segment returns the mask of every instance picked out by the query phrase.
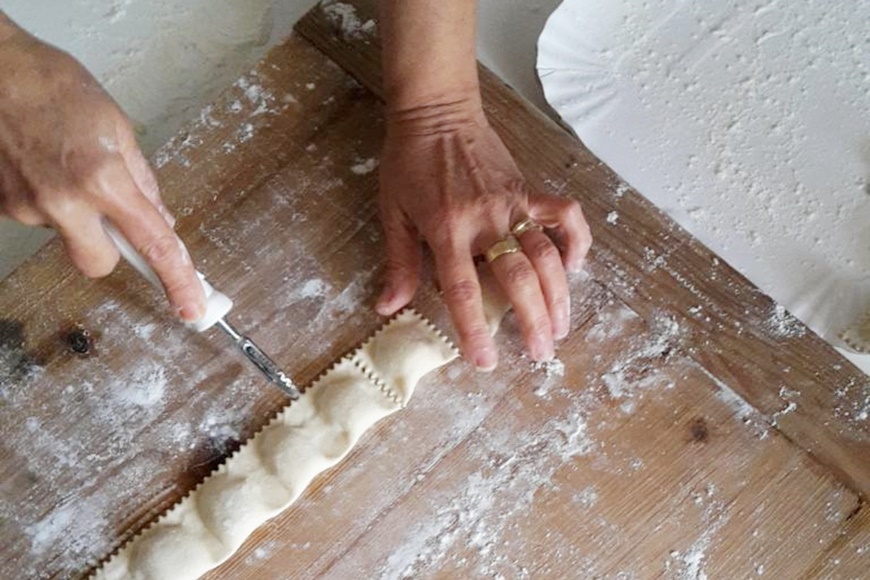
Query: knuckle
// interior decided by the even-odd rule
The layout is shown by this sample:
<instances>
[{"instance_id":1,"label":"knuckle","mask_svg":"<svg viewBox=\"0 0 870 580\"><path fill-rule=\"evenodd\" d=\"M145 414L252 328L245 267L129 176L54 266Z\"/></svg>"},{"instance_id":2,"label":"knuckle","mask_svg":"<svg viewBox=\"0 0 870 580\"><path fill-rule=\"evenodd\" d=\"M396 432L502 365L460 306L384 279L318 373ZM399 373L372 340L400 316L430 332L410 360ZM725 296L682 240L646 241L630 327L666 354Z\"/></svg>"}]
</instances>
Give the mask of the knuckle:
<instances>
[{"instance_id":1,"label":"knuckle","mask_svg":"<svg viewBox=\"0 0 870 580\"><path fill-rule=\"evenodd\" d=\"M51 189L41 189L34 192L33 201L34 208L48 216L57 223L65 223L67 219L76 213L81 202L72 194Z\"/></svg>"},{"instance_id":2,"label":"knuckle","mask_svg":"<svg viewBox=\"0 0 870 580\"><path fill-rule=\"evenodd\" d=\"M551 322L548 312L537 316L532 319L529 324L528 329L532 334L538 335L549 334L551 331Z\"/></svg>"},{"instance_id":3,"label":"knuckle","mask_svg":"<svg viewBox=\"0 0 870 580\"><path fill-rule=\"evenodd\" d=\"M515 177L507 181L505 185L505 190L513 195L527 199L531 197L532 194L531 189L527 182L521 177Z\"/></svg>"},{"instance_id":4,"label":"knuckle","mask_svg":"<svg viewBox=\"0 0 870 580\"><path fill-rule=\"evenodd\" d=\"M173 235L160 235L149 240L142 249L142 255L149 263L156 264L164 264L180 258L179 244L177 238Z\"/></svg>"},{"instance_id":5,"label":"knuckle","mask_svg":"<svg viewBox=\"0 0 870 580\"><path fill-rule=\"evenodd\" d=\"M464 344L476 344L489 339L490 337L490 330L485 324L473 324L466 327L458 326L458 332Z\"/></svg>"},{"instance_id":6,"label":"knuckle","mask_svg":"<svg viewBox=\"0 0 870 580\"><path fill-rule=\"evenodd\" d=\"M534 260L550 261L552 260L559 259L560 255L557 247L548 238L544 237L532 243L528 251L529 256Z\"/></svg>"},{"instance_id":7,"label":"knuckle","mask_svg":"<svg viewBox=\"0 0 870 580\"><path fill-rule=\"evenodd\" d=\"M408 262L402 259L395 257L390 257L386 259L385 268L387 275L398 276L406 276L411 274L414 270Z\"/></svg>"},{"instance_id":8,"label":"knuckle","mask_svg":"<svg viewBox=\"0 0 870 580\"><path fill-rule=\"evenodd\" d=\"M524 286L532 282L536 282L537 274L525 261L518 261L510 266L509 266L505 273L507 283L510 285Z\"/></svg>"},{"instance_id":9,"label":"knuckle","mask_svg":"<svg viewBox=\"0 0 870 580\"><path fill-rule=\"evenodd\" d=\"M88 156L77 164L76 169L76 178L88 191L99 192L108 192L113 190L111 183L117 167L115 158L100 155Z\"/></svg>"},{"instance_id":10,"label":"knuckle","mask_svg":"<svg viewBox=\"0 0 870 580\"><path fill-rule=\"evenodd\" d=\"M581 206L578 201L571 199L566 199L565 205L562 211L565 219L571 221L578 223L585 223L585 221Z\"/></svg>"},{"instance_id":11,"label":"knuckle","mask_svg":"<svg viewBox=\"0 0 870 580\"><path fill-rule=\"evenodd\" d=\"M570 297L566 294L560 294L551 298L551 309L557 311L568 311L570 308Z\"/></svg>"},{"instance_id":12,"label":"knuckle","mask_svg":"<svg viewBox=\"0 0 870 580\"><path fill-rule=\"evenodd\" d=\"M470 279L462 279L449 283L444 289L445 299L450 303L468 303L474 301L479 292L479 288L477 283Z\"/></svg>"}]
</instances>

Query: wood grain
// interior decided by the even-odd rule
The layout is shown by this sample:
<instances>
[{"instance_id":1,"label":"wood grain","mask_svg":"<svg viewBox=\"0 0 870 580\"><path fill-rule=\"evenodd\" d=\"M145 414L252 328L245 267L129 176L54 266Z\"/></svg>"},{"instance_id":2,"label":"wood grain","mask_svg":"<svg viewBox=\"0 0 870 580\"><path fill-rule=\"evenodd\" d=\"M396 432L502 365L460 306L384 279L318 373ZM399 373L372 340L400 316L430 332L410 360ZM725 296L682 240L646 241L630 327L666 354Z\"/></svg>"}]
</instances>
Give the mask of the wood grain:
<instances>
[{"instance_id":1,"label":"wood grain","mask_svg":"<svg viewBox=\"0 0 870 580\"><path fill-rule=\"evenodd\" d=\"M786 336L771 322L771 302L633 192L574 140L484 72L487 110L534 186L579 196L595 230L597 246L588 273L572 282L572 334L557 349L564 370L536 368L524 355L515 321L509 316L498 338L503 362L493 375L480 375L458 362L425 379L407 410L377 425L342 464L319 477L299 502L256 532L239 553L209 578L468 577L501 574L507 577L701 577L857 577L870 566L866 520L867 426L853 418L868 383L831 350L790 319ZM87 281L72 270L55 241L0 286L0 578L77 578L186 493L287 402L215 332L191 336L166 313L161 300L126 266L105 280ZM330 56L297 35L278 48L154 156L166 202L179 217L178 231L209 280L237 301L231 318L304 385L373 332L382 321L372 312L383 248L375 208L376 174L363 169L378 156L383 122L377 97L332 62L340 63L367 86L377 91L377 38L344 38L317 8L298 28ZM447 316L429 280L414 306L449 333ZM86 329L93 344L85 356L71 351L68 335ZM621 215L615 226L603 225L611 209Z\"/></svg>"},{"instance_id":2,"label":"wood grain","mask_svg":"<svg viewBox=\"0 0 870 580\"><path fill-rule=\"evenodd\" d=\"M779 429L866 497L870 492L870 423L862 413L870 399L870 379L792 316L778 309L774 302L625 183L572 136L509 89L483 66L479 68L486 112L533 188L576 197L582 204L595 240L590 267L594 276L646 318L669 314L689 333L693 358L776 423ZM295 29L374 93L381 96L378 38L345 34L322 10L313 9L298 24ZM374 1L354 1L361 21L376 17ZM614 225L605 218L613 211L619 216ZM796 406L786 415L776 415L792 403Z\"/></svg>"}]
</instances>

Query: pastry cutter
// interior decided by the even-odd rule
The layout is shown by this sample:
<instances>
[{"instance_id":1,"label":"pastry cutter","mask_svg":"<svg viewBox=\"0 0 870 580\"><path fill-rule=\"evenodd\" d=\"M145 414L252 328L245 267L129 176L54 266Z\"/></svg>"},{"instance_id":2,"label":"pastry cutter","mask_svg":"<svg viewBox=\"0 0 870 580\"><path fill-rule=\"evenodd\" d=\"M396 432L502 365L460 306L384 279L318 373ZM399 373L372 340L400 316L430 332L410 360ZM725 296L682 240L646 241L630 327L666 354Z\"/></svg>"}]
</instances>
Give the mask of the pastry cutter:
<instances>
[{"instance_id":1,"label":"pastry cutter","mask_svg":"<svg viewBox=\"0 0 870 580\"><path fill-rule=\"evenodd\" d=\"M297 400L301 393L287 375L249 338L238 332L225 318L233 306L232 300L224 294L214 289L200 272L197 273L206 297L206 314L199 320L185 325L198 332L202 332L214 326L219 328L230 337L241 353L262 372L268 380L284 391L291 399ZM116 245L122 257L132 266L149 282L162 292L163 287L161 281L147 262L122 234L109 223L104 221L103 225L106 232Z\"/></svg>"}]
</instances>

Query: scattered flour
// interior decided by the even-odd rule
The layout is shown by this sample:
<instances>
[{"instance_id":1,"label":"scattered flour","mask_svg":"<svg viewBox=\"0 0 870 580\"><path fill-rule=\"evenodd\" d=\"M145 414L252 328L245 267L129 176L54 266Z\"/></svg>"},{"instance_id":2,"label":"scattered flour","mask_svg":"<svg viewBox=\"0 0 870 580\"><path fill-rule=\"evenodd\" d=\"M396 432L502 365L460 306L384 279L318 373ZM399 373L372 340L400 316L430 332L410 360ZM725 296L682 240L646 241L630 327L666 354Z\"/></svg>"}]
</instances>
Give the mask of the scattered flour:
<instances>
[{"instance_id":1,"label":"scattered flour","mask_svg":"<svg viewBox=\"0 0 870 580\"><path fill-rule=\"evenodd\" d=\"M168 383L165 370L159 363L146 363L140 366L135 367L131 375L117 377L108 389L109 394L121 404L134 405L140 407L150 407L160 403L163 399L165 390Z\"/></svg>"},{"instance_id":2,"label":"scattered flour","mask_svg":"<svg viewBox=\"0 0 870 580\"><path fill-rule=\"evenodd\" d=\"M378 160L375 158L370 158L359 163L355 164L351 166L351 170L354 174L359 175L365 175L370 173L375 170L378 166Z\"/></svg>"},{"instance_id":3,"label":"scattered flour","mask_svg":"<svg viewBox=\"0 0 870 580\"><path fill-rule=\"evenodd\" d=\"M538 384L535 388L533 392L536 396L543 398L548 398L550 388L556 383L561 383L565 373L565 366L563 362L557 358L547 361L537 361L532 363L531 367L533 371L544 373L544 381Z\"/></svg>"},{"instance_id":4,"label":"scattered flour","mask_svg":"<svg viewBox=\"0 0 870 580\"><path fill-rule=\"evenodd\" d=\"M594 343L598 343L610 340L622 334L626 323L639 318L636 312L623 304L617 309L606 309L599 317L599 319L589 331L586 336L587 341Z\"/></svg>"},{"instance_id":5,"label":"scattered flour","mask_svg":"<svg viewBox=\"0 0 870 580\"><path fill-rule=\"evenodd\" d=\"M459 495L443 501L434 518L413 524L403 545L397 546L380 569L378 578L414 578L444 561L456 545L469 546L477 555L479 561L474 569L465 568L470 574L480 577L522 577L521 564L507 557L505 547L515 522L530 510L538 491L554 485L552 479L555 473L575 458L591 454L597 445L590 435L580 404L575 402L562 417L554 417L539 431L530 433L507 430L503 432L479 431L484 437L480 458L481 468L470 475L461 488ZM594 503L593 492L587 492L584 499L590 504Z\"/></svg>"},{"instance_id":6,"label":"scattered flour","mask_svg":"<svg viewBox=\"0 0 870 580\"><path fill-rule=\"evenodd\" d=\"M670 559L665 562L665 571L676 574L667 576L681 580L708 580L708 575L705 569L705 562L708 557L707 553L720 530L727 524L731 517L731 513L726 503L715 498L716 488L708 484L703 494L693 494L694 499L700 497L702 502L692 500L696 505L700 505L703 509L701 520L704 529L693 542L684 550L675 550L670 553Z\"/></svg>"},{"instance_id":7,"label":"scattered flour","mask_svg":"<svg viewBox=\"0 0 870 580\"><path fill-rule=\"evenodd\" d=\"M839 418L856 423L864 423L870 421L870 381L856 382L854 380L834 390L838 400L834 411Z\"/></svg>"},{"instance_id":8,"label":"scattered flour","mask_svg":"<svg viewBox=\"0 0 870 580\"><path fill-rule=\"evenodd\" d=\"M800 395L797 391L790 390L785 387L781 387L779 393L780 399L782 399L785 404L783 408L771 414L771 424L778 427L778 423L781 418L794 412L798 407L797 402L794 400Z\"/></svg>"},{"instance_id":9,"label":"scattered flour","mask_svg":"<svg viewBox=\"0 0 870 580\"><path fill-rule=\"evenodd\" d=\"M333 24L339 28L345 38L358 39L370 37L376 32L376 23L372 20L368 20L363 23L356 13L356 9L353 5L332 0L326 0L321 5L322 9Z\"/></svg>"},{"instance_id":10,"label":"scattered flour","mask_svg":"<svg viewBox=\"0 0 870 580\"><path fill-rule=\"evenodd\" d=\"M656 316L653 321L650 331L640 342L631 346L615 361L610 370L600 378L614 400L622 401L621 408L626 414L634 411L633 399L635 391L659 385L661 381L656 369L662 360L667 358L678 345L682 332L675 320L665 316ZM665 387L673 387L669 382Z\"/></svg>"},{"instance_id":11,"label":"scattered flour","mask_svg":"<svg viewBox=\"0 0 870 580\"><path fill-rule=\"evenodd\" d=\"M585 488L573 496L573 501L584 508L589 508L597 504L599 498L597 490L593 487L590 486Z\"/></svg>"},{"instance_id":12,"label":"scattered flour","mask_svg":"<svg viewBox=\"0 0 870 580\"><path fill-rule=\"evenodd\" d=\"M776 337L784 339L787 338L795 338L803 336L806 332L805 328L799 320L786 311L785 307L780 304L775 304L772 312L767 320L767 327Z\"/></svg>"}]
</instances>

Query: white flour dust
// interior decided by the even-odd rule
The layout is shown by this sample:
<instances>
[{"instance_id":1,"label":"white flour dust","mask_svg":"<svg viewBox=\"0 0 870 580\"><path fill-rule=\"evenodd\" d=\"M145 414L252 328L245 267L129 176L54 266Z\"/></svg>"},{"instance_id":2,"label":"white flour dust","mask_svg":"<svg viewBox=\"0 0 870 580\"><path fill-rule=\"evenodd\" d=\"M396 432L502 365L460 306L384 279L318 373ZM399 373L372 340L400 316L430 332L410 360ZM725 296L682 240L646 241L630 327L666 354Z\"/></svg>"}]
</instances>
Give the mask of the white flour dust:
<instances>
[{"instance_id":1,"label":"white flour dust","mask_svg":"<svg viewBox=\"0 0 870 580\"><path fill-rule=\"evenodd\" d=\"M628 347L613 364L608 372L600 378L613 399L621 402L620 409L626 413L632 413L635 408L634 398L637 391L658 386L671 389L674 385L669 379L663 383L656 369L668 358L679 344L682 331L676 321L666 316L655 316L649 333L639 342Z\"/></svg>"},{"instance_id":2,"label":"white flour dust","mask_svg":"<svg viewBox=\"0 0 870 580\"><path fill-rule=\"evenodd\" d=\"M557 358L547 361L537 361L532 363L531 367L537 376L543 374L543 380L534 388L533 393L537 396L545 399L549 398L549 392L552 386L562 384L565 373L565 366L563 362Z\"/></svg>"},{"instance_id":3,"label":"white flour dust","mask_svg":"<svg viewBox=\"0 0 870 580\"><path fill-rule=\"evenodd\" d=\"M326 0L321 5L322 9L331 22L339 28L345 38L349 38L358 39L372 36L376 30L376 23L372 19L362 22L356 12L356 8L353 5L333 0Z\"/></svg>"},{"instance_id":4,"label":"white flour dust","mask_svg":"<svg viewBox=\"0 0 870 580\"><path fill-rule=\"evenodd\" d=\"M263 390L262 376L241 365L242 374L226 379L227 397L215 398L209 390L209 377L226 366L224 357L217 357L196 370L178 364L193 347L185 328L175 325L166 333L157 330L169 321L137 320L128 304L108 301L83 315L83 324L103 329L98 346L101 354L71 366L56 394L39 409L29 411L25 399L16 398L15 407L31 415L4 417L4 421L19 421L26 436L7 450L19 461L21 473L28 475L31 492L47 498L38 505L52 507L38 512L34 503L15 501L0 495L0 518L16 540L13 557L23 577L37 577L36 563L44 574L46 561L59 577L81 572L82 564L105 556L117 539L116 524L148 498L165 491L156 486L167 469L202 469L226 454L233 444L243 438L253 413L249 410ZM112 359L112 349L141 352L142 356L124 369L109 369L104 361ZM58 423L37 418L73 414L78 429L59 432ZM183 405L190 412L168 413L169 408ZM143 449L140 437L146 434L151 445ZM93 385L112 376L110 384ZM185 390L178 385L197 386Z\"/></svg>"},{"instance_id":5,"label":"white flour dust","mask_svg":"<svg viewBox=\"0 0 870 580\"><path fill-rule=\"evenodd\" d=\"M359 175L365 175L370 173L374 171L378 166L378 160L375 158L369 158L369 159L362 161L351 166L351 170L354 174Z\"/></svg>"},{"instance_id":6,"label":"white flour dust","mask_svg":"<svg viewBox=\"0 0 870 580\"><path fill-rule=\"evenodd\" d=\"M691 544L684 549L671 551L664 565L664 569L667 576L679 580L709 580L705 565L708 558L708 552L721 529L728 523L731 517L731 513L727 504L716 497L717 490L715 486L708 484L703 492L697 492L691 495L691 501L702 509L701 520L702 531Z\"/></svg>"},{"instance_id":7,"label":"white flour dust","mask_svg":"<svg viewBox=\"0 0 870 580\"><path fill-rule=\"evenodd\" d=\"M494 432L479 430L482 440L475 453L479 454L480 468L468 476L458 495L440 502L434 517L414 524L409 531L405 544L396 547L377 573L379 578L413 578L445 561L458 546L467 546L475 552L477 563L470 569L471 562L457 562L475 575L490 577L523 577L521 563L510 558L510 534L530 509L539 491L553 487L553 476L576 458L588 455L596 449L597 444L590 434L583 408L587 402L581 397L573 402L562 416L552 418L538 430L517 432L507 427L502 431ZM595 492L587 490L579 501L591 506L596 500Z\"/></svg>"}]
</instances>

